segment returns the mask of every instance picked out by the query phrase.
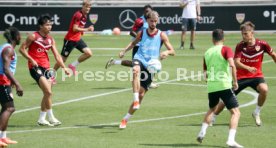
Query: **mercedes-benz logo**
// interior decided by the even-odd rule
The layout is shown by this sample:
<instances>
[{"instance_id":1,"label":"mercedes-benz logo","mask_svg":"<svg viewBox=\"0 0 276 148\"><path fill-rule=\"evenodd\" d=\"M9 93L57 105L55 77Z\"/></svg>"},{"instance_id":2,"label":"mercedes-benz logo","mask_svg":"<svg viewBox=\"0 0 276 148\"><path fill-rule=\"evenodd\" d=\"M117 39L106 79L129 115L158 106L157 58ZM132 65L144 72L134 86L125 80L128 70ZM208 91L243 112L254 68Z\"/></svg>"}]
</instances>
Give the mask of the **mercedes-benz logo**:
<instances>
[{"instance_id":1,"label":"mercedes-benz logo","mask_svg":"<svg viewBox=\"0 0 276 148\"><path fill-rule=\"evenodd\" d=\"M132 10L128 9L127 9L123 11L122 11L119 16L119 21L121 26L126 29L131 29L134 24L137 17L136 13Z\"/></svg>"}]
</instances>

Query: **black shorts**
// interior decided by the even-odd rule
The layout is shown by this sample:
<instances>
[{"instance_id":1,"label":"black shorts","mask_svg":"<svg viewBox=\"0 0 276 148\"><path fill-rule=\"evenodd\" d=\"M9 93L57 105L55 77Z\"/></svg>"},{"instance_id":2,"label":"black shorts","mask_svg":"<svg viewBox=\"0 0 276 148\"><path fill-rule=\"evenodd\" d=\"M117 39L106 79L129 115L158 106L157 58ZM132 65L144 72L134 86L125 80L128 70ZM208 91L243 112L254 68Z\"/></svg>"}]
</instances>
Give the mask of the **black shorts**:
<instances>
[{"instance_id":1,"label":"black shorts","mask_svg":"<svg viewBox=\"0 0 276 148\"><path fill-rule=\"evenodd\" d=\"M257 87L260 83L265 83L265 82L264 78L244 78L246 79L242 79L238 80L238 84L239 86L238 90L235 91L235 93L236 95L240 93L243 89L247 88L248 86L255 90L257 92L258 92Z\"/></svg>"},{"instance_id":2,"label":"black shorts","mask_svg":"<svg viewBox=\"0 0 276 148\"><path fill-rule=\"evenodd\" d=\"M233 108L235 108L239 106L236 96L232 90L233 89L228 89L220 91L209 93L208 94L209 104L209 108L214 108L219 102L221 98L224 103L227 109L229 110Z\"/></svg>"},{"instance_id":3,"label":"black shorts","mask_svg":"<svg viewBox=\"0 0 276 148\"><path fill-rule=\"evenodd\" d=\"M34 67L30 69L29 68L30 74L32 77L37 83L38 85L39 83L40 76L41 78L42 76L46 78L47 79L51 79L49 78L54 77L54 75L51 70L45 68L38 66L40 67Z\"/></svg>"},{"instance_id":4,"label":"black shorts","mask_svg":"<svg viewBox=\"0 0 276 148\"><path fill-rule=\"evenodd\" d=\"M64 38L64 42L63 47L61 53L62 56L67 57L68 57L74 48L78 49L79 51L83 53L83 49L87 47L87 44L81 39L78 41L77 42L73 41L65 40Z\"/></svg>"},{"instance_id":5,"label":"black shorts","mask_svg":"<svg viewBox=\"0 0 276 148\"><path fill-rule=\"evenodd\" d=\"M146 91L148 90L151 83L152 83L153 76L154 75L148 72L148 71L140 61L136 59L134 59L132 65L133 66L135 65L139 65L141 70L140 75L140 84Z\"/></svg>"},{"instance_id":6,"label":"black shorts","mask_svg":"<svg viewBox=\"0 0 276 148\"><path fill-rule=\"evenodd\" d=\"M13 98L11 94L11 86L4 85L0 85L0 102L2 106L8 102L14 101L13 100Z\"/></svg>"},{"instance_id":7,"label":"black shorts","mask_svg":"<svg viewBox=\"0 0 276 148\"><path fill-rule=\"evenodd\" d=\"M139 46L135 46L132 51L132 59L133 59L139 48Z\"/></svg>"}]
</instances>

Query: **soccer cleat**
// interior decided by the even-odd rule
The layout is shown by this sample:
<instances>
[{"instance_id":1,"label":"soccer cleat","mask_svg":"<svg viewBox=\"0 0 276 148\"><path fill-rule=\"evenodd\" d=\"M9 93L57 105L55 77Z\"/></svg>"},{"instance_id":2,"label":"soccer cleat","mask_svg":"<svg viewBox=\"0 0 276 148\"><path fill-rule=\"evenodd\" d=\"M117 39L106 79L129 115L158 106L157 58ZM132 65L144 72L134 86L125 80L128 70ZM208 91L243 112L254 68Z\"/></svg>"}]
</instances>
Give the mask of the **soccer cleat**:
<instances>
[{"instance_id":1,"label":"soccer cleat","mask_svg":"<svg viewBox=\"0 0 276 148\"><path fill-rule=\"evenodd\" d=\"M227 141L227 143L226 143L229 147L230 148L243 148L243 146L234 141L233 142Z\"/></svg>"},{"instance_id":2,"label":"soccer cleat","mask_svg":"<svg viewBox=\"0 0 276 148\"><path fill-rule=\"evenodd\" d=\"M0 141L0 147L4 147L8 146L7 143L3 142L1 138Z\"/></svg>"},{"instance_id":3,"label":"soccer cleat","mask_svg":"<svg viewBox=\"0 0 276 148\"><path fill-rule=\"evenodd\" d=\"M7 138L1 138L1 140L0 141L6 144L17 144L19 142L12 140L11 139L6 137ZM0 143L0 145L1 145L1 144Z\"/></svg>"},{"instance_id":4,"label":"soccer cleat","mask_svg":"<svg viewBox=\"0 0 276 148\"><path fill-rule=\"evenodd\" d=\"M197 137L196 141L197 140L199 143L202 143L204 137L199 137L201 136Z\"/></svg>"},{"instance_id":5,"label":"soccer cleat","mask_svg":"<svg viewBox=\"0 0 276 148\"><path fill-rule=\"evenodd\" d=\"M152 82L149 87L149 88L153 88L154 89L159 87L159 85L155 83Z\"/></svg>"},{"instance_id":6,"label":"soccer cleat","mask_svg":"<svg viewBox=\"0 0 276 148\"><path fill-rule=\"evenodd\" d=\"M261 123L260 115L258 114L252 113L252 117L253 117L257 126L261 126L262 122Z\"/></svg>"},{"instance_id":7,"label":"soccer cleat","mask_svg":"<svg viewBox=\"0 0 276 148\"><path fill-rule=\"evenodd\" d=\"M106 69L107 69L113 65L114 65L114 59L111 57L107 62L105 68Z\"/></svg>"},{"instance_id":8,"label":"soccer cleat","mask_svg":"<svg viewBox=\"0 0 276 148\"><path fill-rule=\"evenodd\" d=\"M72 70L74 76L77 75L76 67L71 64L69 64L68 67L69 68Z\"/></svg>"},{"instance_id":9,"label":"soccer cleat","mask_svg":"<svg viewBox=\"0 0 276 148\"><path fill-rule=\"evenodd\" d=\"M61 125L61 123L58 119L54 118L49 118L49 123L55 126L57 126Z\"/></svg>"},{"instance_id":10,"label":"soccer cleat","mask_svg":"<svg viewBox=\"0 0 276 148\"><path fill-rule=\"evenodd\" d=\"M190 44L190 49L193 49L191 50L195 49L194 45L192 44Z\"/></svg>"},{"instance_id":11,"label":"soccer cleat","mask_svg":"<svg viewBox=\"0 0 276 148\"><path fill-rule=\"evenodd\" d=\"M134 101L133 104L133 108L134 110L138 110L140 108L140 104L139 101Z\"/></svg>"},{"instance_id":12,"label":"soccer cleat","mask_svg":"<svg viewBox=\"0 0 276 148\"><path fill-rule=\"evenodd\" d=\"M122 129L126 128L127 122L127 120L123 119L120 124L119 127L121 129Z\"/></svg>"},{"instance_id":13,"label":"soccer cleat","mask_svg":"<svg viewBox=\"0 0 276 148\"><path fill-rule=\"evenodd\" d=\"M46 120L44 119L40 119L37 121L38 125L43 126L55 126L53 125Z\"/></svg>"}]
</instances>

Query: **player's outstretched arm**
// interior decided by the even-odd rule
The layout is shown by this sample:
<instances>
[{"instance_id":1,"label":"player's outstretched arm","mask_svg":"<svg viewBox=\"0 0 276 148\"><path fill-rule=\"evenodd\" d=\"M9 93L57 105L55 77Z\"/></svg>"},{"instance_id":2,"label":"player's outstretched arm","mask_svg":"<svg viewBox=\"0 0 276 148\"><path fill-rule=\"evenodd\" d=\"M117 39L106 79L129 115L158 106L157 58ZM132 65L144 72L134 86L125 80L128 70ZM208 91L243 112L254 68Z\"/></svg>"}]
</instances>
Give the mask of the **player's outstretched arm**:
<instances>
[{"instance_id":1,"label":"player's outstretched arm","mask_svg":"<svg viewBox=\"0 0 276 148\"><path fill-rule=\"evenodd\" d=\"M92 25L87 28L82 28L80 27L76 24L74 24L73 29L74 32L83 32L90 31L94 31L94 26Z\"/></svg>"},{"instance_id":2,"label":"player's outstretched arm","mask_svg":"<svg viewBox=\"0 0 276 148\"><path fill-rule=\"evenodd\" d=\"M161 33L161 40L162 40L164 44L167 49L167 50L162 52L160 55L161 60L165 59L168 55L173 56L175 55L175 51L173 47L169 41L169 40L166 34L165 33Z\"/></svg>"},{"instance_id":3,"label":"player's outstretched arm","mask_svg":"<svg viewBox=\"0 0 276 148\"><path fill-rule=\"evenodd\" d=\"M275 63L276 63L276 53L274 52L272 52L271 56Z\"/></svg>"},{"instance_id":4,"label":"player's outstretched arm","mask_svg":"<svg viewBox=\"0 0 276 148\"><path fill-rule=\"evenodd\" d=\"M233 58L228 58L227 60L229 64L230 68L231 66L232 77L233 89L236 90L238 89L237 77L236 72L237 71L236 68Z\"/></svg>"},{"instance_id":5,"label":"player's outstretched arm","mask_svg":"<svg viewBox=\"0 0 276 148\"><path fill-rule=\"evenodd\" d=\"M20 49L19 47L19 52L20 52L22 56L32 63L33 66L36 67L38 66L37 62L30 56L29 55L26 49L29 48L29 47L34 40L35 40L35 36L34 34L30 34L30 36L29 34L25 42L22 43Z\"/></svg>"},{"instance_id":6,"label":"player's outstretched arm","mask_svg":"<svg viewBox=\"0 0 276 148\"><path fill-rule=\"evenodd\" d=\"M252 73L258 72L256 71L258 70L254 67L251 67L244 64L239 61L242 59L238 58L235 58L234 61L236 67L242 69L244 69Z\"/></svg>"},{"instance_id":7,"label":"player's outstretched arm","mask_svg":"<svg viewBox=\"0 0 276 148\"><path fill-rule=\"evenodd\" d=\"M180 2L179 6L180 8L184 8L188 5L189 1L185 3L184 2Z\"/></svg>"},{"instance_id":8,"label":"player's outstretched arm","mask_svg":"<svg viewBox=\"0 0 276 148\"><path fill-rule=\"evenodd\" d=\"M61 56L58 52L57 48L56 47L55 41L53 39L53 44L51 49L55 59L59 66L63 68L66 74L69 75L70 73L66 67L63 61Z\"/></svg>"},{"instance_id":9,"label":"player's outstretched arm","mask_svg":"<svg viewBox=\"0 0 276 148\"><path fill-rule=\"evenodd\" d=\"M1 56L2 56L4 68L4 72L5 74L11 82L14 86L15 85L18 97L19 96L23 96L23 90L20 84L15 78L13 74L10 69L10 64L11 60L10 60L13 55L14 55L14 51L10 48L9 48L5 50L4 50Z\"/></svg>"},{"instance_id":10,"label":"player's outstretched arm","mask_svg":"<svg viewBox=\"0 0 276 148\"><path fill-rule=\"evenodd\" d=\"M121 52L120 50L119 57L122 58L123 58L126 52L127 52L133 48L141 39L141 36L142 32L141 31L139 32L138 33L134 41L130 42L125 48L125 50L124 48Z\"/></svg>"}]
</instances>

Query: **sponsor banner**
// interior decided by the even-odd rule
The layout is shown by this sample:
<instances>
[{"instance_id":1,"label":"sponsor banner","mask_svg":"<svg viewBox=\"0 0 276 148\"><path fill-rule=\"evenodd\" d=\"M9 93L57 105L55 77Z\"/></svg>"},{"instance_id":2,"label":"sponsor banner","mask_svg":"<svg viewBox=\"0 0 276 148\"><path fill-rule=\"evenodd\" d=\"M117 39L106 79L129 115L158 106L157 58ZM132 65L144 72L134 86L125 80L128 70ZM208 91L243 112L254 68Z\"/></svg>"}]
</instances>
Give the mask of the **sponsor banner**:
<instances>
[{"instance_id":1,"label":"sponsor banner","mask_svg":"<svg viewBox=\"0 0 276 148\"><path fill-rule=\"evenodd\" d=\"M198 21L197 26L197 30L202 31L210 31L216 28L221 28L227 31L238 31L240 24L246 21L252 21L256 26L256 30L276 30L276 6L219 6L213 7L202 7L202 20ZM37 30L37 17L41 14L47 13L51 15L53 20L53 31L67 31L73 14L81 8L62 7L62 11L57 7L1 7L0 20L0 29L1 31L10 26L14 26L23 31L33 31ZM133 7L93 7L87 17L88 17L86 26L94 25L96 31L101 31L105 29L111 29L118 26L121 30L126 31L131 30L136 18L140 17L143 12L143 8ZM158 28L162 30L170 30L181 31L181 21L182 9L178 7L155 7L154 9L158 12L160 16Z\"/></svg>"}]
</instances>

